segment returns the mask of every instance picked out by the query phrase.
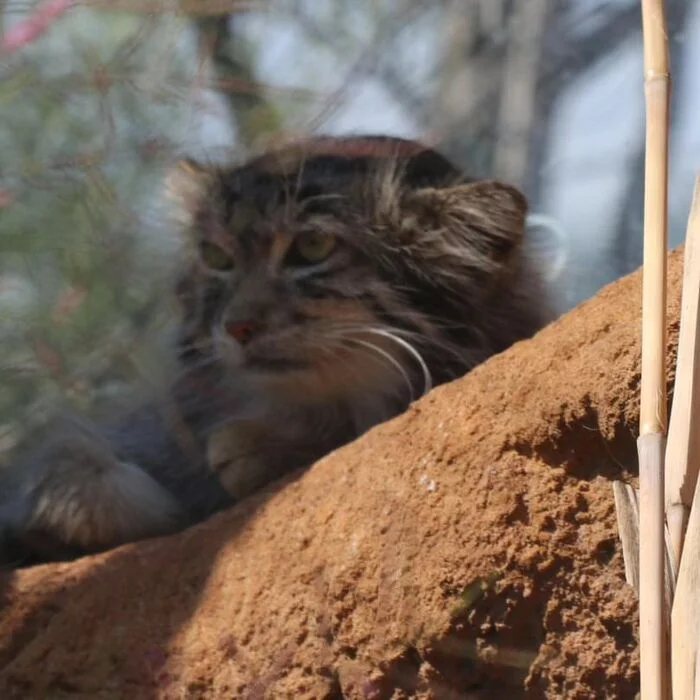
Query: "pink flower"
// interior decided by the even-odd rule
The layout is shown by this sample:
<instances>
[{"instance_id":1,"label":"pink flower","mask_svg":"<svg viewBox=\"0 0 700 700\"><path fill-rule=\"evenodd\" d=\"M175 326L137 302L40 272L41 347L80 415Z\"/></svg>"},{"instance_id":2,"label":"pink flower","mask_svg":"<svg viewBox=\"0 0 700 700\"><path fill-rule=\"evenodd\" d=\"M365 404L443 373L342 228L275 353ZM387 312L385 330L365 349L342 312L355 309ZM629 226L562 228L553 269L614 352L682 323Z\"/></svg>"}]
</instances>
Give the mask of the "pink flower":
<instances>
[{"instance_id":1,"label":"pink flower","mask_svg":"<svg viewBox=\"0 0 700 700\"><path fill-rule=\"evenodd\" d=\"M31 43L48 30L50 26L68 10L76 4L76 0L49 0L37 8L36 12L29 18L18 23L6 32L0 43L0 52L7 53L12 53Z\"/></svg>"},{"instance_id":2,"label":"pink flower","mask_svg":"<svg viewBox=\"0 0 700 700\"><path fill-rule=\"evenodd\" d=\"M13 193L9 190L0 188L0 209L8 207L15 202L15 197Z\"/></svg>"}]
</instances>

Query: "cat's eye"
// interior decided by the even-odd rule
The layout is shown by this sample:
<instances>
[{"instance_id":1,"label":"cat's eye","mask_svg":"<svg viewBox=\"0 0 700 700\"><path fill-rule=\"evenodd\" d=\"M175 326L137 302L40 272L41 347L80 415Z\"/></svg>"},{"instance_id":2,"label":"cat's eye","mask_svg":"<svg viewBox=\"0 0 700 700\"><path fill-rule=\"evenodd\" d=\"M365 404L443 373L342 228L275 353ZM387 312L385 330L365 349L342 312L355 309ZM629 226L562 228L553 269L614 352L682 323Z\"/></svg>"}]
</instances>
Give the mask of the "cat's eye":
<instances>
[{"instance_id":1,"label":"cat's eye","mask_svg":"<svg viewBox=\"0 0 700 700\"><path fill-rule=\"evenodd\" d=\"M337 240L333 235L319 231L309 231L300 234L296 239L294 245L294 262L302 264L313 264L321 262L328 257L335 248L337 244Z\"/></svg>"},{"instance_id":2,"label":"cat's eye","mask_svg":"<svg viewBox=\"0 0 700 700\"><path fill-rule=\"evenodd\" d=\"M200 252L201 258L205 265L209 268L216 271L227 271L232 269L234 265L233 257L223 248L213 243L206 241L200 242Z\"/></svg>"}]
</instances>

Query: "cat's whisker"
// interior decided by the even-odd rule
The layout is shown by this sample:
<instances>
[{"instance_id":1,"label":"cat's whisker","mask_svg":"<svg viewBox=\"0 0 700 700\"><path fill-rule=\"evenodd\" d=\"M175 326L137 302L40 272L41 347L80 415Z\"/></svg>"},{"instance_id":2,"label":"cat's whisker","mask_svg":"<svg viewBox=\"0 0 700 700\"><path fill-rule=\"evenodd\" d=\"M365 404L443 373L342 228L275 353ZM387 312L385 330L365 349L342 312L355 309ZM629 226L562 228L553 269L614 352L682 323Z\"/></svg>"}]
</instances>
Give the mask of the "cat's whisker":
<instances>
[{"instance_id":1,"label":"cat's whisker","mask_svg":"<svg viewBox=\"0 0 700 700\"><path fill-rule=\"evenodd\" d=\"M424 385L423 395L427 394L433 387L433 382L431 373L425 361L420 353L416 349L416 348L407 341L390 332L380 329L373 329L369 328L367 331L377 334L392 340L401 346L413 356L419 364L423 373Z\"/></svg>"},{"instance_id":2,"label":"cat's whisker","mask_svg":"<svg viewBox=\"0 0 700 700\"><path fill-rule=\"evenodd\" d=\"M313 343L314 347L319 351L331 357L333 363L342 363L344 370L348 370L358 377L358 382L362 382L364 375L362 369L351 362L339 351L343 350L347 350L348 341L354 342L362 346L376 351L380 349L368 342L342 334L335 336L324 335L321 342ZM401 372L402 376L407 378L407 374L395 358L391 357L390 354L382 350L382 358L386 359ZM412 396L413 394L413 388L409 381L407 380ZM371 354L372 358L376 358L376 352Z\"/></svg>"},{"instance_id":3,"label":"cat's whisker","mask_svg":"<svg viewBox=\"0 0 700 700\"><path fill-rule=\"evenodd\" d=\"M432 375L423 357L412 344L390 331L383 328L378 328L370 326L358 326L352 330L359 332L373 333L392 340L413 356L420 366L423 374L424 386L422 395L427 394L433 387L433 382Z\"/></svg>"},{"instance_id":4,"label":"cat's whisker","mask_svg":"<svg viewBox=\"0 0 700 700\"><path fill-rule=\"evenodd\" d=\"M340 350L347 350L349 342L369 352L366 353L372 358L381 362L389 363L402 377L408 389L411 402L415 399L415 390L412 382L407 372L398 360L387 351L368 341L357 338L342 332L337 334L338 327L334 328L335 334L324 334L319 337L321 342L312 342L313 346L320 352L329 356L334 364L341 365L333 370L349 371L356 376L359 384L363 384L366 376L361 367L354 363L349 361ZM358 328L353 326L346 329L357 332Z\"/></svg>"},{"instance_id":5,"label":"cat's whisker","mask_svg":"<svg viewBox=\"0 0 700 700\"><path fill-rule=\"evenodd\" d=\"M403 377L409 389L410 397L411 402L415 399L414 389L407 372L398 361L391 354L374 344L348 335L345 340L358 344L379 354L397 370Z\"/></svg>"},{"instance_id":6,"label":"cat's whisker","mask_svg":"<svg viewBox=\"0 0 700 700\"><path fill-rule=\"evenodd\" d=\"M401 328L394 326L383 325L375 327L380 330L387 331L402 337L410 341L413 340L420 346L429 347L443 351L450 354L463 366L465 372L473 363L469 362L465 362L465 352L463 348L458 347L451 343L445 341L440 338L427 335L418 331ZM343 330L352 332L366 330L367 327L359 327L355 325L350 325L340 326L336 325L333 330ZM437 328L448 328L451 327L445 324L440 325L431 320L431 325ZM412 313L406 312L406 317L412 317Z\"/></svg>"},{"instance_id":7,"label":"cat's whisker","mask_svg":"<svg viewBox=\"0 0 700 700\"><path fill-rule=\"evenodd\" d=\"M395 333L409 340L415 340L418 345L440 351L450 355L463 367L465 372L475 363L467 360L468 355L464 349L440 338L428 336L418 333L410 331L405 331L399 332L399 329L389 328L390 332Z\"/></svg>"}]
</instances>

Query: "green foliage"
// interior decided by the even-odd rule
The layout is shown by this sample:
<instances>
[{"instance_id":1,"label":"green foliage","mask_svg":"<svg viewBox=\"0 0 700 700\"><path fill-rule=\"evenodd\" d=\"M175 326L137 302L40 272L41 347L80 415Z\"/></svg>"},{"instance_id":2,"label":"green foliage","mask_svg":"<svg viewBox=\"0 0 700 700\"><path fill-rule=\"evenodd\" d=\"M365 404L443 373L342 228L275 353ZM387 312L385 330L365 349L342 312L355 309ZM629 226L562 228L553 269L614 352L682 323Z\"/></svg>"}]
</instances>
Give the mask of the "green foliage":
<instances>
[{"instance_id":1,"label":"green foliage","mask_svg":"<svg viewBox=\"0 0 700 700\"><path fill-rule=\"evenodd\" d=\"M134 365L155 369L159 363L137 359L151 356L154 344L167 333L167 307L160 302L175 244L166 227L157 225L165 210L153 204L161 201L164 171L193 124L191 97L197 63L182 50L188 38L187 20L170 16L146 18L76 8L59 20L46 34L7 61L0 75L0 153L0 306L0 453L63 398L86 409L102 396L127 389L134 379Z\"/></svg>"}]
</instances>

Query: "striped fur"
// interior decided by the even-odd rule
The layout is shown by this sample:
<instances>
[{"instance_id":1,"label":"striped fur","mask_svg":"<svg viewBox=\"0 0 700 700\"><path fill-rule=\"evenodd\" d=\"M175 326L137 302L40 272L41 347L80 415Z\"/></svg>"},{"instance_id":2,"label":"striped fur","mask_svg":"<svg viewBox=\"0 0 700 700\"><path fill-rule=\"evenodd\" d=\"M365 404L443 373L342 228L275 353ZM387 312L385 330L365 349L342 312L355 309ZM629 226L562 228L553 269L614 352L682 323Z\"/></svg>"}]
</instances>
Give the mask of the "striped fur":
<instances>
[{"instance_id":1,"label":"striped fur","mask_svg":"<svg viewBox=\"0 0 700 700\"><path fill-rule=\"evenodd\" d=\"M110 523L84 517L79 530L46 518L40 524L59 545L90 551L182 526L242 498L291 469L304 466L400 412L431 387L460 376L491 355L536 332L550 317L538 271L522 250L527 203L517 190L496 181L471 181L441 155L414 142L384 137L317 138L264 154L239 167L224 169L183 163L168 180L186 236L181 269L174 288L183 314L176 348L183 371L173 382L172 402L181 416L178 431L190 432L197 459L187 459L150 427L111 432L113 476L84 466L86 449L67 466L64 459L58 476L47 465L32 490L25 485L21 503L10 498L5 526L16 540L30 542L39 521L37 513L84 513L79 500L88 497ZM160 457L147 443L163 446ZM160 432L173 429L160 422Z\"/></svg>"}]
</instances>

